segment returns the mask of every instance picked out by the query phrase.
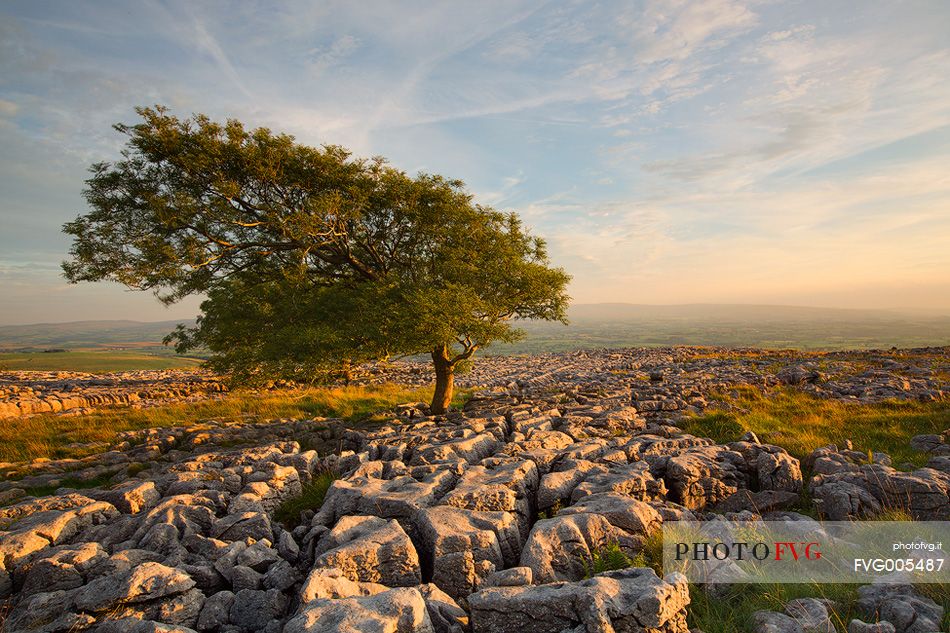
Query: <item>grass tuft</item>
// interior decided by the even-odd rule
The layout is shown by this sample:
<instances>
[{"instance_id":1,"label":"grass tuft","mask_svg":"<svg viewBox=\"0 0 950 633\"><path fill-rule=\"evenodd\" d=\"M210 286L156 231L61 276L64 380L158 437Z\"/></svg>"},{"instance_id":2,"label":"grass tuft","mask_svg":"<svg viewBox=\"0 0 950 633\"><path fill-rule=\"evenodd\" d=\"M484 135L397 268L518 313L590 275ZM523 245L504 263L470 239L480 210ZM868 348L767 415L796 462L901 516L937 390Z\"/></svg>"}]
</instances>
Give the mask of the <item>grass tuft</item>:
<instances>
[{"instance_id":1,"label":"grass tuft","mask_svg":"<svg viewBox=\"0 0 950 633\"><path fill-rule=\"evenodd\" d=\"M632 566L635 561L625 554L616 542L611 542L606 545L591 552L591 559L585 562L585 578L589 578L602 573L616 570L625 569Z\"/></svg>"},{"instance_id":2,"label":"grass tuft","mask_svg":"<svg viewBox=\"0 0 950 633\"><path fill-rule=\"evenodd\" d=\"M301 513L306 510L318 510L322 505L329 488L338 477L333 472L324 472L315 477L312 481L304 485L300 496L285 500L275 511L274 518L282 524L287 529L292 529L301 523Z\"/></svg>"}]
</instances>

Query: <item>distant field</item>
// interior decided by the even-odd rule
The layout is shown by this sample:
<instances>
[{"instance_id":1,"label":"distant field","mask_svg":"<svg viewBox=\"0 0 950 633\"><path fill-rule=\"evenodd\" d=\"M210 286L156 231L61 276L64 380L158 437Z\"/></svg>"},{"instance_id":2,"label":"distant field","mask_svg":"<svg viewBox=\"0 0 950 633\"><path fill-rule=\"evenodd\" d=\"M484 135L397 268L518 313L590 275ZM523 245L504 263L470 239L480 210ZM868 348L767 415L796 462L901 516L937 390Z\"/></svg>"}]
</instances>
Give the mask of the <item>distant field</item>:
<instances>
[{"instance_id":1,"label":"distant field","mask_svg":"<svg viewBox=\"0 0 950 633\"><path fill-rule=\"evenodd\" d=\"M621 304L575 305L569 313L570 325L556 323L527 321L515 323L528 334L524 340L511 344L492 345L485 352L489 354L526 354L599 348L685 345L813 350L868 349L906 348L950 345L950 316L917 316L884 312L755 306L637 306Z\"/></svg>"},{"instance_id":2,"label":"distant field","mask_svg":"<svg viewBox=\"0 0 950 633\"><path fill-rule=\"evenodd\" d=\"M75 371L97 373L120 371L173 369L195 367L201 363L200 359L175 355L168 353L163 354L137 350L72 350L60 352L28 352L0 353L0 369L13 370L58 371Z\"/></svg>"},{"instance_id":3,"label":"distant field","mask_svg":"<svg viewBox=\"0 0 950 633\"><path fill-rule=\"evenodd\" d=\"M570 326L547 322L517 321L513 324L528 335L517 343L491 345L482 351L489 355L527 354L601 348L688 345L781 349L826 350L940 346L950 345L950 316L910 314L888 311L831 309L787 306L727 305L689 305L655 306L616 303L572 305L568 312ZM173 352L160 344L163 337L176 328L177 322L81 321L82 322L0 326L0 350L11 352L32 352L50 348L101 350L118 347L166 356Z\"/></svg>"}]
</instances>

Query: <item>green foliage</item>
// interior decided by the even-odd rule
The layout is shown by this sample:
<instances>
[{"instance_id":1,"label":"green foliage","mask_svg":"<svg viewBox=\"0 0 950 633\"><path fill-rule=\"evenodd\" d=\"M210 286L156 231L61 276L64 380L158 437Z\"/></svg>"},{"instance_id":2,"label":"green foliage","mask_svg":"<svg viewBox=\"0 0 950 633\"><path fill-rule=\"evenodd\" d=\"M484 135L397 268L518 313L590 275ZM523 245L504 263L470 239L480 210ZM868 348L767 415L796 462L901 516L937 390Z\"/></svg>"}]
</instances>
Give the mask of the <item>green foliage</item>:
<instances>
[{"instance_id":1,"label":"green foliage","mask_svg":"<svg viewBox=\"0 0 950 633\"><path fill-rule=\"evenodd\" d=\"M233 381L246 384L260 383L275 377L289 378L306 383L326 382L344 376L349 363L368 360L389 354L398 340L388 323L387 313L375 314L380 304L374 301L372 290L376 284L367 284L359 290L347 287L319 287L307 289L286 283L273 282L253 284L232 278L210 291L196 328L179 327L167 340L176 340L179 351L205 347L215 352L207 363L213 370L230 375Z\"/></svg>"},{"instance_id":2,"label":"green foliage","mask_svg":"<svg viewBox=\"0 0 950 633\"><path fill-rule=\"evenodd\" d=\"M333 472L323 472L318 475L310 482L303 486L301 495L288 499L281 503L275 511L274 518L290 530L300 523L301 513L306 510L318 510L322 505L328 489L338 477Z\"/></svg>"},{"instance_id":3,"label":"green foliage","mask_svg":"<svg viewBox=\"0 0 950 633\"><path fill-rule=\"evenodd\" d=\"M663 545L662 530L657 530L646 537L641 550L634 558L631 566L636 567L648 567L653 569L659 577L663 577Z\"/></svg>"},{"instance_id":4,"label":"green foliage","mask_svg":"<svg viewBox=\"0 0 950 633\"><path fill-rule=\"evenodd\" d=\"M616 542L611 542L601 548L595 549L591 554L591 559L585 562L585 577L590 578L601 573L628 568L634 564L634 560L629 557L624 553Z\"/></svg>"},{"instance_id":5,"label":"green foliage","mask_svg":"<svg viewBox=\"0 0 950 633\"><path fill-rule=\"evenodd\" d=\"M167 339L181 352L205 346L213 352L212 365L246 381L278 376L315 381L345 369L346 363L401 354L431 353L441 380L439 396L451 395L451 371L479 349L495 341L513 342L522 334L509 323L514 318L566 321L568 274L549 265L545 242L526 231L517 216L474 204L462 182L424 173L411 177L379 160L358 160L338 146L308 147L266 129L246 130L240 122L216 123L201 115L183 121L158 108L140 108L141 124L114 126L129 138L119 162L94 164L84 195L92 210L63 227L75 239L63 271L70 282L112 280L133 288L153 290L162 301L171 303L191 294L207 294L196 328L181 327Z\"/></svg>"}]
</instances>

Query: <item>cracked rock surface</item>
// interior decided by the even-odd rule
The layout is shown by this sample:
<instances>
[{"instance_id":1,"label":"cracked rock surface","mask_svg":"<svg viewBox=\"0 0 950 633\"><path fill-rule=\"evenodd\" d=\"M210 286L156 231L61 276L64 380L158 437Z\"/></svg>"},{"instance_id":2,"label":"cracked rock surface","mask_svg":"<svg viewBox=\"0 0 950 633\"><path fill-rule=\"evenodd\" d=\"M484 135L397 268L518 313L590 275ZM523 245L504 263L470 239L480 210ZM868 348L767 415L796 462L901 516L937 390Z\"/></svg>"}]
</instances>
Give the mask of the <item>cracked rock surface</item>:
<instances>
[{"instance_id":1,"label":"cracked rock surface","mask_svg":"<svg viewBox=\"0 0 950 633\"><path fill-rule=\"evenodd\" d=\"M687 633L689 595L685 578L676 574L661 578L650 568L631 568L587 577L594 553L614 544L633 559L667 520L705 520L783 510L799 502L804 487L825 516L858 517L902 498L915 518L950 519L950 471L946 435L918 436L913 442L931 456L927 469L896 471L882 453L870 464L867 454L826 446L809 457L811 479L803 482L802 465L782 447L763 444L750 434L725 444L683 433L676 423L685 412L704 410L712 393L740 385L792 384L825 397L849 400L894 397L895 389L909 399L943 398L946 385L924 373L897 384L906 367L834 373L849 357L830 355L820 373L801 357L708 358L709 350L670 349L604 351L486 360L464 379L480 387L462 410L431 418L420 405L401 407L382 425L352 429L336 419L212 422L124 434L110 450L84 459L5 465L0 490L8 504L0 509L0 596L6 616L4 632L197 631L215 633L417 632L428 633L600 632ZM909 590L862 588L857 630L921 631L943 617L939 606ZM800 600L779 612L757 613L758 630L823 630L827 605ZM284 526L274 512L326 471L336 474L323 502ZM26 488L52 485L66 474L81 481L110 475L111 485L32 498ZM408 363L380 370L378 380L423 380Z\"/></svg>"}]
</instances>

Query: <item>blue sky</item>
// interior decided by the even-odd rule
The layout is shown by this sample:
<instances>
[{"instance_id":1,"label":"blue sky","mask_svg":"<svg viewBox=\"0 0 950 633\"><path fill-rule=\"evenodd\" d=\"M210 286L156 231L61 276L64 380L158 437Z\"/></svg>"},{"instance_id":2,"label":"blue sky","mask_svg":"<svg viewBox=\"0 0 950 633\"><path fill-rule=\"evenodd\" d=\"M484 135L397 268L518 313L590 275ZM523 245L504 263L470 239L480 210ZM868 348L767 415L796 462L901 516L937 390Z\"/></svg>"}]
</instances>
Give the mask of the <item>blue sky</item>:
<instances>
[{"instance_id":1,"label":"blue sky","mask_svg":"<svg viewBox=\"0 0 950 633\"><path fill-rule=\"evenodd\" d=\"M80 193L89 163L115 157L123 141L110 124L134 121L134 105L166 104L178 115L200 112L293 133L302 143L341 143L360 155L382 155L406 171L426 170L464 179L479 201L519 212L534 230L548 239L553 260L574 275L571 293L577 302L692 303L756 303L950 310L950 2L936 1L772 2L733 0L617 2L50 2L13 0L0 6L0 323L106 318L169 319L195 315L197 300L164 309L150 296L107 284L67 286L58 275L69 242L58 228L85 209Z\"/></svg>"}]
</instances>

